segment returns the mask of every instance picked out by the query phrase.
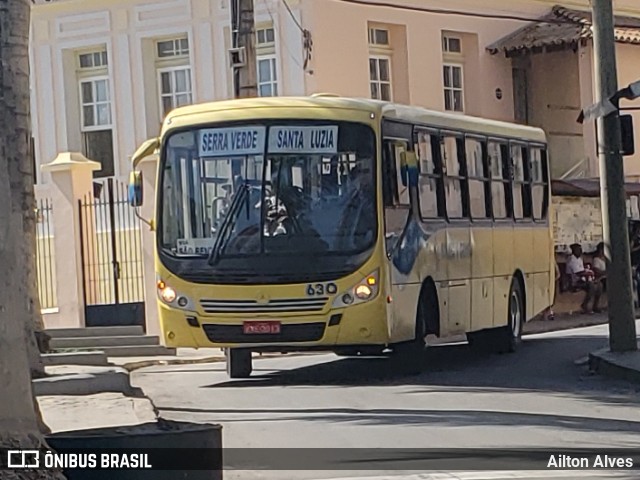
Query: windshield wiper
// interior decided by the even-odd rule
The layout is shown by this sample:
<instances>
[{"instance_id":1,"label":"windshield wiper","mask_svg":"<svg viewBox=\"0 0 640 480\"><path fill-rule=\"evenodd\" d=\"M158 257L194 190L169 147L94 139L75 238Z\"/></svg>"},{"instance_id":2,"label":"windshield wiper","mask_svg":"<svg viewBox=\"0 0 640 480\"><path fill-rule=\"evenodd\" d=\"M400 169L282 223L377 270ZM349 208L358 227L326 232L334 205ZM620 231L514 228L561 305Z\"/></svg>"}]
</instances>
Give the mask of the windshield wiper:
<instances>
[{"instance_id":1,"label":"windshield wiper","mask_svg":"<svg viewBox=\"0 0 640 480\"><path fill-rule=\"evenodd\" d=\"M249 192L251 188L249 184L245 182L240 186L229 207L229 209L225 215L220 226L219 233L215 241L211 252L208 258L208 264L212 266L216 264L219 260L222 252L225 246L227 235L235 224L233 220L237 217L236 213L238 213L246 196Z\"/></svg>"}]
</instances>

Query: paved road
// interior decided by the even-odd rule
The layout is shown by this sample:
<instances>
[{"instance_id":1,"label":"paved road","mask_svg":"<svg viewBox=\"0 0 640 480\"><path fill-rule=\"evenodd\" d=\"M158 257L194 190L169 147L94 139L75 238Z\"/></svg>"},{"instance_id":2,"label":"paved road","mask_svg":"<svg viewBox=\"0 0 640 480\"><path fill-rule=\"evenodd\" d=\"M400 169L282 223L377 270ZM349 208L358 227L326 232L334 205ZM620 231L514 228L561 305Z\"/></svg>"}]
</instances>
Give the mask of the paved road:
<instances>
[{"instance_id":1,"label":"paved road","mask_svg":"<svg viewBox=\"0 0 640 480\"><path fill-rule=\"evenodd\" d=\"M398 374L387 359L341 359L332 355L315 355L255 360L253 377L246 380L228 380L222 364L216 364L149 368L134 373L134 382L150 396L167 419L220 423L224 426L224 446L229 447L251 447L346 448L350 447L443 448L571 448L640 447L640 399L638 386L594 376L575 362L589 352L606 345L606 325L527 337L520 352L509 355L485 355L474 353L464 344L440 346L429 349L427 369L420 375ZM229 472L224 479L296 479L352 477L403 472L333 471L309 472ZM477 473L444 478L507 478L503 476ZM548 473L539 477L521 473L513 478L551 478ZM575 478L588 478L576 472Z\"/></svg>"}]
</instances>

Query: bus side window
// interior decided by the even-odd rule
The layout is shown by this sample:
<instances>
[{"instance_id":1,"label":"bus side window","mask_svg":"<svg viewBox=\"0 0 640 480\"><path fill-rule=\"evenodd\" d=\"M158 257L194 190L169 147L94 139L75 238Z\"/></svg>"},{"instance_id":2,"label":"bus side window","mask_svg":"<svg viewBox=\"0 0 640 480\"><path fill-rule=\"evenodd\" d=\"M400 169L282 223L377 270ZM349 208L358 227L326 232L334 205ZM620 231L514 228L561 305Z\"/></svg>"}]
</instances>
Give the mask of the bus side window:
<instances>
[{"instance_id":1,"label":"bus side window","mask_svg":"<svg viewBox=\"0 0 640 480\"><path fill-rule=\"evenodd\" d=\"M395 176L396 176L395 169L395 165L392 159L391 150L392 144L388 142L385 142L383 152L383 194L384 206L387 208L395 206L396 191Z\"/></svg>"},{"instance_id":2,"label":"bus side window","mask_svg":"<svg viewBox=\"0 0 640 480\"><path fill-rule=\"evenodd\" d=\"M485 158L486 154L486 145L485 141L477 138L467 138L465 142L466 152L466 162L469 188L471 217L475 219L485 219L491 217L491 204L490 200L491 196L490 177L487 171Z\"/></svg>"},{"instance_id":3,"label":"bus side window","mask_svg":"<svg viewBox=\"0 0 640 480\"><path fill-rule=\"evenodd\" d=\"M447 214L449 218L462 218L468 215L465 206L465 196L463 192L464 186L464 172L462 171L460 159L461 155L460 144L456 136L446 136L442 137L441 149L442 153L442 161L444 165L446 201Z\"/></svg>"},{"instance_id":4,"label":"bus side window","mask_svg":"<svg viewBox=\"0 0 640 480\"><path fill-rule=\"evenodd\" d=\"M386 207L395 207L393 206L408 207L410 204L410 199L406 166L404 169L402 164L404 156L403 153L407 150L406 145L398 142L391 141L385 142L384 155L384 198Z\"/></svg>"},{"instance_id":5,"label":"bus side window","mask_svg":"<svg viewBox=\"0 0 640 480\"><path fill-rule=\"evenodd\" d=\"M524 146L520 144L511 144L512 189L512 194L514 211L514 215L516 220L530 219L532 215L531 213L530 184L530 175L528 165L528 149Z\"/></svg>"},{"instance_id":6,"label":"bus side window","mask_svg":"<svg viewBox=\"0 0 640 480\"><path fill-rule=\"evenodd\" d=\"M439 143L438 138L435 132L430 132L426 130L416 129L416 150L418 158L419 178L419 187L420 211L422 219L433 218L445 218L445 210L444 197L442 194L443 189L442 170L439 153Z\"/></svg>"},{"instance_id":7,"label":"bus side window","mask_svg":"<svg viewBox=\"0 0 640 480\"><path fill-rule=\"evenodd\" d=\"M506 219L509 215L507 196L507 187L509 183L508 176L504 175L504 166L503 149L501 144L490 140L487 146L488 151L489 163L491 174L491 190L493 215L495 219Z\"/></svg>"},{"instance_id":8,"label":"bus side window","mask_svg":"<svg viewBox=\"0 0 640 480\"><path fill-rule=\"evenodd\" d=\"M538 221L542 220L546 217L548 205L548 181L546 173L546 152L539 147L530 147L530 154L531 190L533 218Z\"/></svg>"}]
</instances>

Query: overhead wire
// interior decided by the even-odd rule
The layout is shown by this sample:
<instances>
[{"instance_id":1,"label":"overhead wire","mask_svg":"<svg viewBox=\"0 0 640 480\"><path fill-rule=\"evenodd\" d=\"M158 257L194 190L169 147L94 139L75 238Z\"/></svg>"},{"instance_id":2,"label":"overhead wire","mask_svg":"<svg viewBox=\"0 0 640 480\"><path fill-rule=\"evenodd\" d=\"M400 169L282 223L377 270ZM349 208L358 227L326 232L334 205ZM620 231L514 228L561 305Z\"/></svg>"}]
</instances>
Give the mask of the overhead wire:
<instances>
[{"instance_id":1,"label":"overhead wire","mask_svg":"<svg viewBox=\"0 0 640 480\"><path fill-rule=\"evenodd\" d=\"M269 6L269 0L262 0L272 21L273 27L275 31L277 31L278 38L284 46L288 53L292 61L300 68L304 68L302 64L296 59L294 54L289 46L287 41L283 38L282 34L281 29L276 27L276 22L273 14Z\"/></svg>"},{"instance_id":2,"label":"overhead wire","mask_svg":"<svg viewBox=\"0 0 640 480\"><path fill-rule=\"evenodd\" d=\"M290 16L300 31L304 33L306 31L305 30L295 16L290 7L287 1L288 0L281 0L288 12Z\"/></svg>"}]
</instances>

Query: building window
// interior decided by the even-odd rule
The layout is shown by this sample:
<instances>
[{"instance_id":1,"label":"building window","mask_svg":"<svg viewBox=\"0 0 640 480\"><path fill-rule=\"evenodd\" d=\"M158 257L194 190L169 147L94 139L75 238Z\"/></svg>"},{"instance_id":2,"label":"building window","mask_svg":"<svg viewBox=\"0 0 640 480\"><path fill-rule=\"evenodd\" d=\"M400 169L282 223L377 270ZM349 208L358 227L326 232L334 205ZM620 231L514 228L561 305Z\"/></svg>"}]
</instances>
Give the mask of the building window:
<instances>
[{"instance_id":1,"label":"building window","mask_svg":"<svg viewBox=\"0 0 640 480\"><path fill-rule=\"evenodd\" d=\"M276 57L274 55L259 57L258 60L258 87L259 95L263 97L274 96L278 96L277 68Z\"/></svg>"},{"instance_id":2,"label":"building window","mask_svg":"<svg viewBox=\"0 0 640 480\"><path fill-rule=\"evenodd\" d=\"M102 167L99 171L93 173L95 177L115 176L114 163L111 105L108 78L100 77L80 79L81 113L81 130L83 145L83 153L87 158L99 162Z\"/></svg>"},{"instance_id":3,"label":"building window","mask_svg":"<svg viewBox=\"0 0 640 480\"><path fill-rule=\"evenodd\" d=\"M373 28L369 28L369 44L373 46L389 46L389 32L387 29Z\"/></svg>"},{"instance_id":4,"label":"building window","mask_svg":"<svg viewBox=\"0 0 640 480\"><path fill-rule=\"evenodd\" d=\"M175 108L188 105L193 103L192 76L189 57L190 47L187 35L183 35L178 37L159 40L156 41L156 65L158 77L158 91L160 103L160 115L163 120L169 112Z\"/></svg>"},{"instance_id":5,"label":"building window","mask_svg":"<svg viewBox=\"0 0 640 480\"><path fill-rule=\"evenodd\" d=\"M275 44L275 32L273 27L266 27L257 29L256 34L256 38L257 46L267 46Z\"/></svg>"},{"instance_id":6,"label":"building window","mask_svg":"<svg viewBox=\"0 0 640 480\"><path fill-rule=\"evenodd\" d=\"M172 67L174 68L158 69L160 90L161 110L163 117L175 108L191 104L192 100L191 71L190 67Z\"/></svg>"},{"instance_id":7,"label":"building window","mask_svg":"<svg viewBox=\"0 0 640 480\"><path fill-rule=\"evenodd\" d=\"M461 65L455 65L449 64L443 66L444 88L445 110L449 111L462 112L464 111L463 85L463 70Z\"/></svg>"},{"instance_id":8,"label":"building window","mask_svg":"<svg viewBox=\"0 0 640 480\"><path fill-rule=\"evenodd\" d=\"M93 78L91 79L84 79L80 81L80 86L82 110L82 123L83 131L91 129L95 130L105 126L111 126L111 107L109 91L109 83L108 78Z\"/></svg>"},{"instance_id":9,"label":"building window","mask_svg":"<svg viewBox=\"0 0 640 480\"><path fill-rule=\"evenodd\" d=\"M82 133L83 145L83 153L87 158L101 163L101 169L93 173L95 177L107 177L115 175L114 162L113 139L112 129L86 131Z\"/></svg>"},{"instance_id":10,"label":"building window","mask_svg":"<svg viewBox=\"0 0 640 480\"><path fill-rule=\"evenodd\" d=\"M78 60L80 69L85 69L100 68L108 66L108 58L106 50L101 50L99 51L90 52L82 53L78 54Z\"/></svg>"},{"instance_id":11,"label":"building window","mask_svg":"<svg viewBox=\"0 0 640 480\"><path fill-rule=\"evenodd\" d=\"M444 35L443 38L443 53L454 53L458 54L462 53L462 43L461 38L452 36Z\"/></svg>"},{"instance_id":12,"label":"building window","mask_svg":"<svg viewBox=\"0 0 640 480\"><path fill-rule=\"evenodd\" d=\"M391 101L392 97L391 92L391 73L390 58L378 56L369 58L370 74L370 80L371 98L386 101Z\"/></svg>"},{"instance_id":13,"label":"building window","mask_svg":"<svg viewBox=\"0 0 640 480\"><path fill-rule=\"evenodd\" d=\"M162 59L167 58L189 56L189 45L188 38L186 37L157 41L157 56Z\"/></svg>"}]
</instances>

